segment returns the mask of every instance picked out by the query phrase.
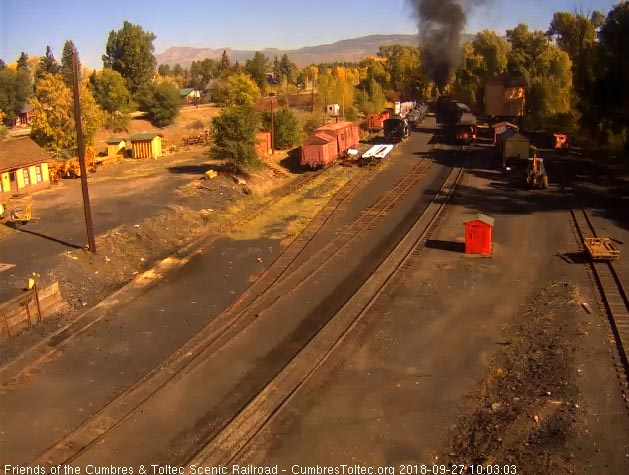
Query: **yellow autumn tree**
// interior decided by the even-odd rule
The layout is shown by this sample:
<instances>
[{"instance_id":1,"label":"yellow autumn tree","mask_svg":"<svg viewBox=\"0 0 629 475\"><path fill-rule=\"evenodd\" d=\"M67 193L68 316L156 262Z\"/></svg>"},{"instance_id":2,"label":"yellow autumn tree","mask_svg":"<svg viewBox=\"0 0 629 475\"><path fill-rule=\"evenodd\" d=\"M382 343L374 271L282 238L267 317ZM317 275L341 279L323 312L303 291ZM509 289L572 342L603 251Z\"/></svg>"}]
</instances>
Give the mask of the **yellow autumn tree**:
<instances>
[{"instance_id":1,"label":"yellow autumn tree","mask_svg":"<svg viewBox=\"0 0 629 475\"><path fill-rule=\"evenodd\" d=\"M35 94L29 102L33 107L34 116L31 125L31 137L41 146L59 156L65 149L75 149L77 144L75 127L72 90L66 86L61 75L46 73L39 82ZM86 145L93 144L95 132L103 122L104 115L102 111L97 105L85 81L81 85L80 97L81 101L82 122Z\"/></svg>"}]
</instances>

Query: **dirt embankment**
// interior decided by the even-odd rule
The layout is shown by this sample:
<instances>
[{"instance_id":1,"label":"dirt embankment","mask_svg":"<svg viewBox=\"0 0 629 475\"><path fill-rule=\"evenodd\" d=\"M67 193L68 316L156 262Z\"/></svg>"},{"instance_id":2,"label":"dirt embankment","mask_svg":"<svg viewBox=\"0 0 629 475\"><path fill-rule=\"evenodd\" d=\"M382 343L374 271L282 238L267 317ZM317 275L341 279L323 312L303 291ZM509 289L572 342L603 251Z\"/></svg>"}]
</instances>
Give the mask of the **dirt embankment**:
<instances>
[{"instance_id":1,"label":"dirt embankment","mask_svg":"<svg viewBox=\"0 0 629 475\"><path fill-rule=\"evenodd\" d=\"M556 282L537 292L507 334L503 349L490 367L484 380L467 411L453 431L451 447L447 452L452 463L460 463L463 459L467 464L492 465L515 465L520 473L549 474L586 473L574 448L576 438L588 437L587 431L581 432L583 414L581 396L575 380L578 371L574 356L579 349L579 336L585 331L573 316L579 309L577 288L565 282Z\"/></svg>"}]
</instances>

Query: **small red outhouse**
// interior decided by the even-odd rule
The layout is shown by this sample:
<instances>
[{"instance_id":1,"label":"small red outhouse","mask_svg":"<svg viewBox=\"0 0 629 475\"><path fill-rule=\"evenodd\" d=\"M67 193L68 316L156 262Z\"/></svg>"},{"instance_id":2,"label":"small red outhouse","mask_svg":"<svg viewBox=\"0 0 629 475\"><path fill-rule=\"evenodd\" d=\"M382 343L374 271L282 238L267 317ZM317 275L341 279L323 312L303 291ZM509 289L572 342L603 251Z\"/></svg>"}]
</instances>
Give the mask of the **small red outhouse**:
<instances>
[{"instance_id":1,"label":"small red outhouse","mask_svg":"<svg viewBox=\"0 0 629 475\"><path fill-rule=\"evenodd\" d=\"M492 229L494 225L494 219L486 215L479 213L477 213L464 223L465 227L465 253L470 254L491 255L492 237Z\"/></svg>"}]
</instances>

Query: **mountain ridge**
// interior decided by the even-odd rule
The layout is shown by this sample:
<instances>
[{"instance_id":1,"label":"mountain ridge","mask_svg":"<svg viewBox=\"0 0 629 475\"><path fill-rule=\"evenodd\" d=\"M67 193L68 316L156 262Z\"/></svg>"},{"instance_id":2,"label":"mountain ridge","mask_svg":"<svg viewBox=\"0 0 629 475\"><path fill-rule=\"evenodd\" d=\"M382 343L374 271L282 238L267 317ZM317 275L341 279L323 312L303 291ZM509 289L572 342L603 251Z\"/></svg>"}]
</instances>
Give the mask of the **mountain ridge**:
<instances>
[{"instance_id":1,"label":"mountain ridge","mask_svg":"<svg viewBox=\"0 0 629 475\"><path fill-rule=\"evenodd\" d=\"M371 35L341 40L331 43L304 47L291 50L284 50L276 48L267 48L259 50L270 58L287 54L290 60L301 66L305 66L314 63L341 61L351 62L358 61L371 54L375 55L381 45L399 44L406 45L418 45L418 35L400 34L390 35ZM179 64L184 67L188 67L194 61L200 61L207 58L218 60L225 50L231 61L238 61L242 63L254 56L255 50L238 50L227 47L222 48L171 46L161 53L155 55L158 63L172 65ZM474 35L464 35L464 41L468 40Z\"/></svg>"}]
</instances>

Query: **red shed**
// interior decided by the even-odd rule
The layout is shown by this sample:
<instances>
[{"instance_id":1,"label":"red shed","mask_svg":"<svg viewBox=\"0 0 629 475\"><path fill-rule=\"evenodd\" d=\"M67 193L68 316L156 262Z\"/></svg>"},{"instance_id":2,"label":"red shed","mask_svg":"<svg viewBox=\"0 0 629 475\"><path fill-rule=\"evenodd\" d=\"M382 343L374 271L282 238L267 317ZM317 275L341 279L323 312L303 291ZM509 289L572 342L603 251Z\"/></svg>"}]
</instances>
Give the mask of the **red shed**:
<instances>
[{"instance_id":1,"label":"red shed","mask_svg":"<svg viewBox=\"0 0 629 475\"><path fill-rule=\"evenodd\" d=\"M479 213L472 216L468 221L464 222L465 228L465 253L470 254L491 255L492 235L492 229L494 225L494 219L484 214Z\"/></svg>"},{"instance_id":2,"label":"red shed","mask_svg":"<svg viewBox=\"0 0 629 475\"><path fill-rule=\"evenodd\" d=\"M313 135L304 141L301 148L301 165L304 166L316 167L325 165L333 161L338 157L337 144L334 137L323 132L316 131Z\"/></svg>"}]
</instances>

